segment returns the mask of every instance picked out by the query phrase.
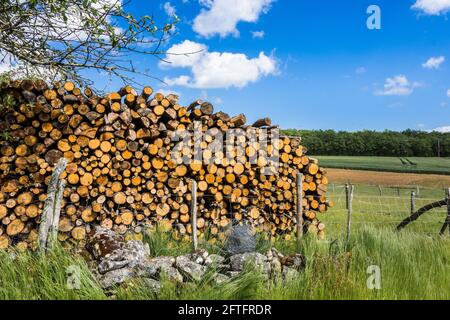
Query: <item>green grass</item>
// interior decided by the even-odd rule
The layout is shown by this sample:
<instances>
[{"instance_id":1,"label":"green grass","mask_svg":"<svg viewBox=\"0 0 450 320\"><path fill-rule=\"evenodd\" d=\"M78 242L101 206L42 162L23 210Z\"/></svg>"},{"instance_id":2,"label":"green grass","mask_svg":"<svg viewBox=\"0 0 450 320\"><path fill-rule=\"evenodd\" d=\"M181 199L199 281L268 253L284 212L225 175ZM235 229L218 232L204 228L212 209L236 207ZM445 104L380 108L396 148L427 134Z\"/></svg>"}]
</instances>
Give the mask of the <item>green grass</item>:
<instances>
[{"instance_id":1,"label":"green grass","mask_svg":"<svg viewBox=\"0 0 450 320\"><path fill-rule=\"evenodd\" d=\"M286 253L301 251L306 254L308 261L307 269L296 279L288 282L278 279L266 281L260 273L249 270L233 280L221 286L214 286L208 277L202 282L177 286L164 280L161 293L157 296L153 295L140 280L131 281L121 287L111 296L105 295L90 273L85 262L80 258L59 249L48 257L44 257L29 253L19 253L13 260L8 253L0 253L0 262L2 269L0 276L0 299L185 299L360 299L450 299L450 293L446 287L450 280L450 242L448 238L430 237L408 231L396 234L389 229L369 227L356 229L346 247L341 238L332 243L308 238L299 246L294 242L276 242L274 246ZM80 290L70 290L66 284L66 268L72 265L79 265L82 272ZM369 290L366 285L369 275L366 270L372 265L381 267L381 290ZM267 248L269 243L261 243L259 248Z\"/></svg>"},{"instance_id":2,"label":"green grass","mask_svg":"<svg viewBox=\"0 0 450 320\"><path fill-rule=\"evenodd\" d=\"M450 282L450 236L441 237L437 235L445 217L445 210L437 209L425 215L399 233L394 231L396 224L409 215L409 199L407 190L402 190L399 197L395 190L385 189L381 198L377 187L357 185L355 189L350 242L345 244L346 216L343 185L330 188L329 197L337 203L328 213L319 216L327 225L327 239L318 241L308 234L301 243L277 240L273 243L262 238L258 242L258 250L263 253L272 245L285 254L301 252L307 256L307 268L296 279L286 282L281 279L265 280L261 274L250 269L228 283L218 286L212 284L211 277L215 270L210 270L202 282L176 285L164 280L161 292L156 296L148 290L141 279L132 280L111 293L104 293L89 270L88 265L80 256L58 248L47 256L31 253L14 253L0 252L0 299L190 299L380 299L450 299L450 292L447 287ZM172 241L169 234L157 230L143 239L149 244L152 256L184 254L190 252L190 244ZM381 271L381 290L371 290L367 288L368 268L373 265L379 266ZM67 268L78 266L81 273L81 286L79 290L69 289L67 285ZM421 197L416 200L418 206L444 197L441 189L422 189ZM200 247L206 248L211 252L219 252L221 247L200 241Z\"/></svg>"},{"instance_id":3,"label":"green grass","mask_svg":"<svg viewBox=\"0 0 450 320\"><path fill-rule=\"evenodd\" d=\"M370 157L348 156L312 156L318 159L321 166L328 168L334 168L360 170L365 170L408 173L418 173L441 174L450 175L450 158L431 158L421 157L401 158L403 159L407 159L416 164L417 165L404 165L398 157Z\"/></svg>"},{"instance_id":4,"label":"green grass","mask_svg":"<svg viewBox=\"0 0 450 320\"><path fill-rule=\"evenodd\" d=\"M377 186L361 185L354 185L354 194L352 206L351 229L356 230L369 226L394 229L397 225L411 214L411 191L418 191L414 188L409 189L405 188L399 189L393 188L381 187L381 191ZM344 185L331 185L327 197L336 204L326 214L319 214L319 219L327 224L327 235L331 238L339 237L345 232L348 212L346 208L346 198ZM424 214L416 221L407 226L407 230L426 235L436 235L441 228L445 219L447 212L446 207L440 207L432 210ZM421 187L419 195L415 197L415 208L416 210L428 204L445 198L444 190Z\"/></svg>"}]
</instances>

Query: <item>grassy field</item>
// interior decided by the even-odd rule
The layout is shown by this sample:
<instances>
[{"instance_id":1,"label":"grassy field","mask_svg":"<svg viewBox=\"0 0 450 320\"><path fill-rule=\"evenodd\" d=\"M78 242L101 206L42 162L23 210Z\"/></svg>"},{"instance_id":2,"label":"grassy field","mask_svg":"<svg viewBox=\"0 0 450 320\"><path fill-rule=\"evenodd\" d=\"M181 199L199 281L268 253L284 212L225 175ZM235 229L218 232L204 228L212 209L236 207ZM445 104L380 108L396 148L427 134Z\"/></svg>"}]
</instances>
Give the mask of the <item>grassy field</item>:
<instances>
[{"instance_id":1,"label":"grassy field","mask_svg":"<svg viewBox=\"0 0 450 320\"><path fill-rule=\"evenodd\" d=\"M438 174L450 175L450 158L423 158L417 157L405 158L389 157L369 157L347 156L312 156L318 159L321 166L328 168L334 168L360 170L382 171L389 172L421 173Z\"/></svg>"},{"instance_id":2,"label":"grassy field","mask_svg":"<svg viewBox=\"0 0 450 320\"><path fill-rule=\"evenodd\" d=\"M397 225L411 214L411 191L417 192L417 188L403 188L399 189L395 188L356 184L354 187L354 195L352 205L351 230L355 231L371 226L376 229L383 228L394 230ZM336 184L331 185L327 196L336 204L327 213L319 214L319 219L325 222L327 226L327 235L329 239L341 238L345 232L348 212L346 208L346 198L344 185ZM425 214L416 221L407 227L408 230L418 234L433 236L437 235L443 224L447 213L447 208L441 207L432 210ZM444 190L424 187L420 187L419 195L415 197L415 206L416 210L425 205L445 198Z\"/></svg>"},{"instance_id":3,"label":"grassy field","mask_svg":"<svg viewBox=\"0 0 450 320\"><path fill-rule=\"evenodd\" d=\"M307 258L307 268L297 278L287 282L281 279L267 280L259 273L249 269L238 277L220 286L213 285L208 277L198 283L184 284L180 286L165 281L159 295L155 296L146 288L144 282L138 279L117 288L112 295L103 291L89 270L87 263L81 257L58 248L45 257L34 253L14 253L0 252L0 299L198 299L356 299L450 299L450 292L447 287L450 282L450 236L440 237L438 233L445 218L445 209L436 209L425 215L402 231L395 232L395 225L409 215L410 209L409 190L401 189L399 195L396 189L384 188L381 195L377 186L355 185L350 242L345 243L347 214L345 207L345 193L342 185L331 185L328 196L337 204L327 213L318 217L327 224L326 240L319 240L307 235L302 242L278 240L272 243L260 238L257 251L264 252L273 245L283 253L303 252ZM191 250L189 244L172 241L168 233L156 232L144 239L149 245L152 256L185 254ZM74 265L79 266L81 271L81 289L75 290L67 288L67 268ZM443 198L443 190L423 188L416 202L417 207L429 202ZM367 287L370 266L379 266L381 273L381 290L372 290ZM219 252L220 246L201 242L200 246L211 252Z\"/></svg>"},{"instance_id":4,"label":"grassy field","mask_svg":"<svg viewBox=\"0 0 450 320\"><path fill-rule=\"evenodd\" d=\"M372 186L356 185L350 242L345 243L346 215L343 186L336 185L331 188L329 197L336 202L336 206L319 218L327 224L327 236L325 240L317 240L308 235L299 245L296 241L284 241L278 240L273 243L260 239L258 246L259 252L265 252L270 246L274 246L284 253L303 252L308 260L307 269L297 278L288 282L278 279L267 281L260 274L249 269L238 277L220 286L213 285L207 276L202 282L177 286L168 282L163 282L163 288L158 296L152 295L141 280L135 280L118 288L112 296L103 292L89 270L86 262L80 257L59 248L46 257L31 253L19 253L15 254L0 252L0 299L285 299L450 299L450 293L447 287L450 282L450 236L442 237L437 235L445 216L444 210L440 209L426 215L401 232L394 232L396 224L409 215L408 190L403 190L399 197L395 190L386 189L383 196L379 198L379 190ZM153 256L168 255L177 255L189 252L190 248L188 244L171 241L166 233L157 232L146 238ZM81 266L81 288L77 290L67 289L66 269L73 265ZM367 287L368 268L373 265L381 267L381 290L372 290ZM423 189L417 205L442 198L442 190ZM206 248L211 252L218 252L221 247L201 242L200 246Z\"/></svg>"},{"instance_id":5,"label":"grassy field","mask_svg":"<svg viewBox=\"0 0 450 320\"><path fill-rule=\"evenodd\" d=\"M348 244L344 244L341 239L332 244L308 238L299 246L294 242L276 242L275 246L284 252L303 251L309 260L306 270L297 278L288 282L278 279L267 281L260 274L249 269L238 277L221 286L215 286L207 278L200 283L186 284L180 287L165 281L161 292L157 297L151 294L142 281L135 280L122 286L115 291L113 296L105 294L90 272L86 262L81 258L58 249L46 257L28 253L21 253L14 256L0 251L0 261L2 268L0 275L0 299L300 299L304 300L315 299L450 299L450 293L447 286L450 281L449 263L450 259L449 240L437 237L433 238L408 231L398 234L386 229L369 227L355 230ZM74 264L81 267L81 288L77 290L69 289L66 284L66 269ZM368 267L374 265L379 266L381 271L381 290L372 290L367 287ZM270 245L262 241L259 246L262 252ZM175 249L181 252L187 248L182 247Z\"/></svg>"}]
</instances>

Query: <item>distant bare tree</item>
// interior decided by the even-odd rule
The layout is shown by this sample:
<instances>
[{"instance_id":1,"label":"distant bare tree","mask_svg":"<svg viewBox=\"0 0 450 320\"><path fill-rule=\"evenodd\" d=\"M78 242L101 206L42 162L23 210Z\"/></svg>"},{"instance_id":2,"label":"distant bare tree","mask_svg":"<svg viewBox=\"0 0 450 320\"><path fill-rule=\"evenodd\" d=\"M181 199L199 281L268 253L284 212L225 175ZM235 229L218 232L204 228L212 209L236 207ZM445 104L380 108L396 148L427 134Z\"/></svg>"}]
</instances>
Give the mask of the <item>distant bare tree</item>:
<instances>
[{"instance_id":1,"label":"distant bare tree","mask_svg":"<svg viewBox=\"0 0 450 320\"><path fill-rule=\"evenodd\" d=\"M152 77L136 67L132 64L131 54L153 55L159 58L165 53L161 50L161 44L171 36L178 19L174 14L170 22L159 28L152 16L136 17L122 9L125 4L120 0L0 0L0 61L15 65L17 71L26 76L55 77L69 78L81 84L87 84L89 81L79 74L81 70L92 69L106 72L127 82L133 82L132 75L137 73Z\"/></svg>"}]
</instances>

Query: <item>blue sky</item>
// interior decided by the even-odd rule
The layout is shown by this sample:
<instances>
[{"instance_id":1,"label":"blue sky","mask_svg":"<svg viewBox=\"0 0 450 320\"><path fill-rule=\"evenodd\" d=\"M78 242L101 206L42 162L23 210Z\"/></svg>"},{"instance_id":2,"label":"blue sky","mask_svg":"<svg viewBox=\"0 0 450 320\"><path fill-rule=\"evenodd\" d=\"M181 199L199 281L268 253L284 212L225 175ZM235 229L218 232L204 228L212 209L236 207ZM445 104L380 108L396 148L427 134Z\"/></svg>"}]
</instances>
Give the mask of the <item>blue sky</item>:
<instances>
[{"instance_id":1,"label":"blue sky","mask_svg":"<svg viewBox=\"0 0 450 320\"><path fill-rule=\"evenodd\" d=\"M175 36L163 48L173 53L202 52L188 56L168 56L169 64L161 63L153 57L133 56L135 65L149 70L150 74L166 81L169 85L150 79L137 79L159 90L178 93L184 105L198 98L211 100L216 108L232 114L245 113L250 121L267 116L284 128L353 130L368 129L382 130L386 129L401 130L408 128L424 130L450 129L450 56L450 23L449 19L450 0L349 0L345 1L267 0L177 0L165 1L133 0L124 8L135 14L153 14L158 21L165 22L169 19L168 14L175 12L181 19ZM369 30L366 25L368 5L377 4L381 10L381 30ZM97 87L109 86L113 89L121 84L116 80L107 81L95 75Z\"/></svg>"}]
</instances>

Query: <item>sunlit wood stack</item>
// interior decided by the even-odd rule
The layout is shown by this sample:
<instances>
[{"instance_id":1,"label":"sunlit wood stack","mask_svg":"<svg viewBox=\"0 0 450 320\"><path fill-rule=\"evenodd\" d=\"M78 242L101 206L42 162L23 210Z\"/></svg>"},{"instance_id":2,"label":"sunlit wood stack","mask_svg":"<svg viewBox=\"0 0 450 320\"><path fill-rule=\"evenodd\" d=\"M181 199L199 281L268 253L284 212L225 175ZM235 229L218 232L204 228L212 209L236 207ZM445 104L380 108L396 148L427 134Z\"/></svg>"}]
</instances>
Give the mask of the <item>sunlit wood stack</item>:
<instances>
[{"instance_id":1,"label":"sunlit wood stack","mask_svg":"<svg viewBox=\"0 0 450 320\"><path fill-rule=\"evenodd\" d=\"M186 107L179 105L177 96L155 93L149 86L139 92L128 86L104 96L98 96L89 88L82 90L71 82L57 83L50 87L43 81L24 80L0 84L0 105L1 158L0 167L0 248L15 246L22 249L35 246L39 224L47 189L54 165L62 157L68 158L68 165L61 177L67 181L58 235L61 241L82 241L95 223L132 237L141 234L147 228L158 224L174 231L174 238L189 240L192 229L190 222L191 178L198 182L198 213L197 226L201 237L206 233L221 236L230 223L248 221L271 235L288 237L295 231L296 175L298 171L303 172L303 206L307 230L323 236L324 225L317 220L316 212L325 212L330 205L325 196L328 180L315 159L307 157L299 139L284 137L266 140L269 155L279 151L280 165L276 175L261 175L266 163L262 160L248 161L263 148L258 139L247 141L238 138L235 145L243 147L211 153L210 146L218 141L213 136L219 132L224 134L223 146L230 138L226 135L230 129L240 128L247 133L253 131L259 138L264 128L272 128L270 119L265 118L246 126L246 117L242 114L232 117L222 112L215 113L211 103L197 101ZM200 122L204 133L201 145L203 160L214 159L208 164L194 160L187 147L179 149L173 138L176 132L191 132L196 121ZM189 162L181 162L173 155L191 157ZM227 151L234 155L234 160L228 161L225 155Z\"/></svg>"}]
</instances>

